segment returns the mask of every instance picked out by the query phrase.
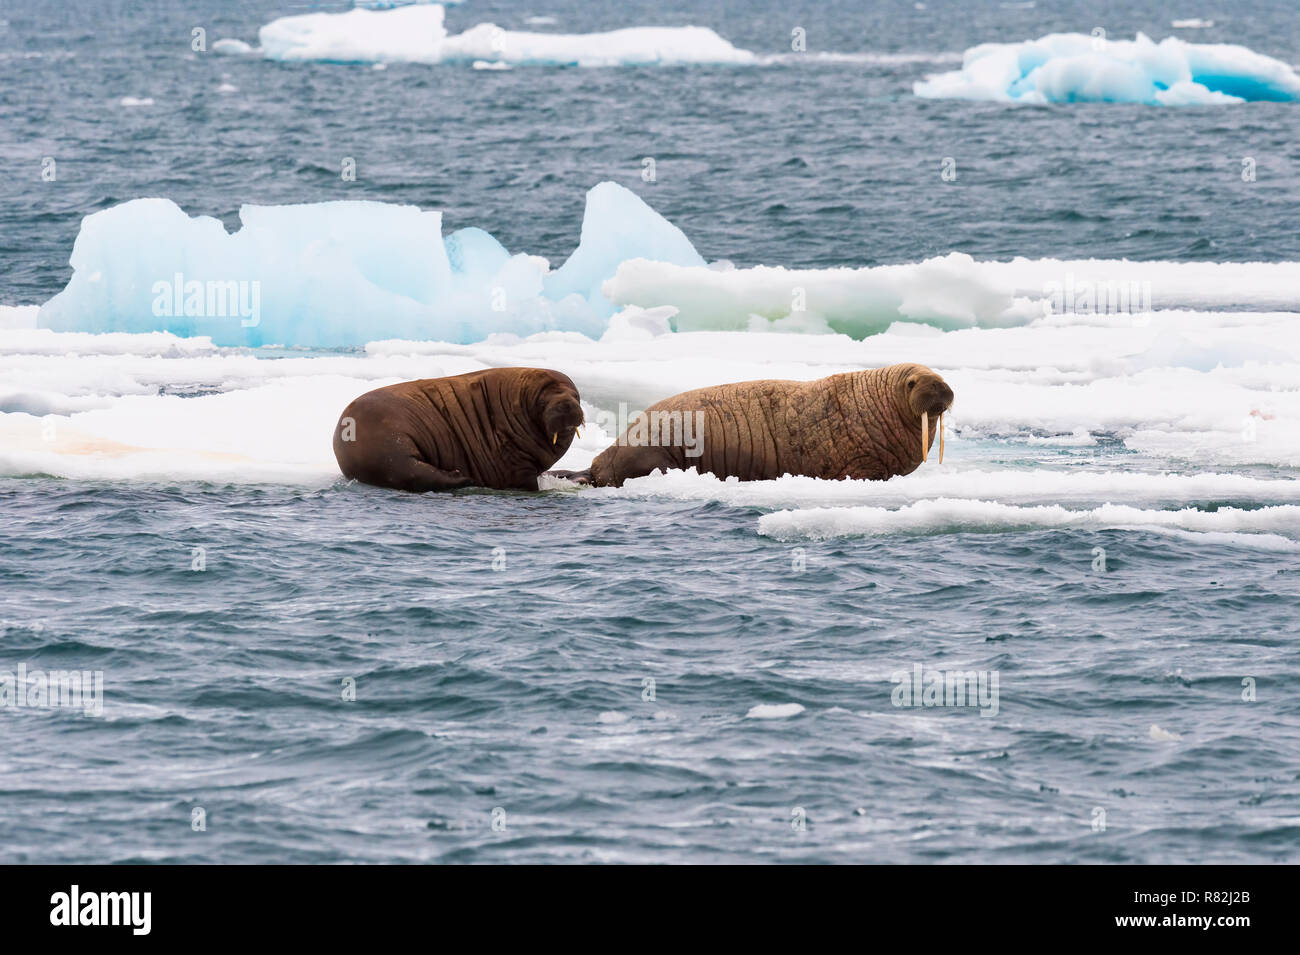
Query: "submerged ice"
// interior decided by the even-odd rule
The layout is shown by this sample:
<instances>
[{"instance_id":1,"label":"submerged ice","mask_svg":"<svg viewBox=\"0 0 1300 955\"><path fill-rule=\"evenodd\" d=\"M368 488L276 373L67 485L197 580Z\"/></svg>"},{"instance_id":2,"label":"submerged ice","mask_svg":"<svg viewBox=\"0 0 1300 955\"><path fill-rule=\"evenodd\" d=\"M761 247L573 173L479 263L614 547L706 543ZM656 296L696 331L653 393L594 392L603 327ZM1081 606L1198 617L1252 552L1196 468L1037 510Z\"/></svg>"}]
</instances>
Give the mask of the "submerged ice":
<instances>
[{"instance_id":1,"label":"submerged ice","mask_svg":"<svg viewBox=\"0 0 1300 955\"><path fill-rule=\"evenodd\" d=\"M1194 44L1172 37L1157 43L1139 32L1134 40L1115 40L1080 34L1052 34L1033 41L983 44L966 50L961 69L932 76L914 84L914 94L927 98L951 98L1029 103L1114 102L1177 106L1238 103L1246 101L1294 101L1300 98L1300 77L1291 66L1242 46L1227 44Z\"/></svg>"}]
</instances>

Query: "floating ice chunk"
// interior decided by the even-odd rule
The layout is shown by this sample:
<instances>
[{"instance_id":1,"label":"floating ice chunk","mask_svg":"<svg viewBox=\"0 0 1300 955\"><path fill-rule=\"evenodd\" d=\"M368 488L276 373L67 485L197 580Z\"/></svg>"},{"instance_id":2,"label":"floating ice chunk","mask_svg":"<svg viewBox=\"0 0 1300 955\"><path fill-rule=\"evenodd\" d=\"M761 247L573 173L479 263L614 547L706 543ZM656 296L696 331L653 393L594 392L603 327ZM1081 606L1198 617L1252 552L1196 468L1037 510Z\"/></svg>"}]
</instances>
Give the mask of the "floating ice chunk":
<instances>
[{"instance_id":1,"label":"floating ice chunk","mask_svg":"<svg viewBox=\"0 0 1300 955\"><path fill-rule=\"evenodd\" d=\"M1119 102L1158 105L1215 105L1248 101L1294 101L1300 98L1300 76L1289 65L1241 46L1224 44L1192 44L1171 36L1157 44L1139 32L1134 40L1110 40L1079 34L1052 34L1030 42L982 45L967 49L960 70L935 75L914 84L914 94L927 98L954 98L1043 104L1049 102Z\"/></svg>"},{"instance_id":2,"label":"floating ice chunk","mask_svg":"<svg viewBox=\"0 0 1300 955\"><path fill-rule=\"evenodd\" d=\"M1215 25L1213 20L1198 18L1189 18L1171 21L1171 26L1176 29L1204 29L1211 28Z\"/></svg>"},{"instance_id":3,"label":"floating ice chunk","mask_svg":"<svg viewBox=\"0 0 1300 955\"><path fill-rule=\"evenodd\" d=\"M602 287L605 298L617 305L651 307L671 304L680 310L674 322L678 331L729 330L835 331L858 339L894 328L902 320L947 330L1027 325L1037 321L1086 324L1150 323L1149 310L1177 307L1249 307L1300 310L1300 291L1296 263L1131 262L1127 260L1014 259L1008 262L978 262L966 254L954 253L915 264L810 270L758 267L727 271L629 260Z\"/></svg>"},{"instance_id":4,"label":"floating ice chunk","mask_svg":"<svg viewBox=\"0 0 1300 955\"><path fill-rule=\"evenodd\" d=\"M240 56L253 54L254 49L248 42L234 38L223 38L213 42L212 51L219 54Z\"/></svg>"},{"instance_id":5,"label":"floating ice chunk","mask_svg":"<svg viewBox=\"0 0 1300 955\"><path fill-rule=\"evenodd\" d=\"M1300 505L1277 505L1251 509L1222 507L1212 512L1188 507L1175 511L1143 509L1125 505L1106 504L1093 509L1071 510L1055 505L1024 507L986 500L942 498L917 502L894 510L876 507L814 508L781 511L759 517L759 533L783 541L805 539L826 540L838 537L899 534L983 533L1062 528L1133 528L1159 531L1174 530L1233 535L1235 541L1272 550L1300 551Z\"/></svg>"},{"instance_id":6,"label":"floating ice chunk","mask_svg":"<svg viewBox=\"0 0 1300 955\"><path fill-rule=\"evenodd\" d=\"M676 320L678 331L710 329L741 330L751 328L754 315L773 321L795 317L804 331L810 320L824 321L824 328L859 338L885 330L901 318L931 323L945 329L1023 323L1020 318L1003 319L1016 303L1012 295L983 276L982 264L962 252L914 264L854 269L792 270L762 266L721 272L704 267L638 260L625 261L603 287L604 297L617 304L651 306L674 305L680 310Z\"/></svg>"},{"instance_id":7,"label":"floating ice chunk","mask_svg":"<svg viewBox=\"0 0 1300 955\"><path fill-rule=\"evenodd\" d=\"M420 5L381 10L357 8L341 13L317 13L280 18L259 28L259 40L265 57L280 60L317 60L339 62L470 62L477 68L495 68L494 63L595 66L704 63L747 64L757 61L753 52L737 48L706 27L635 27L594 34L569 34L508 31L486 22L457 35L447 35L442 6Z\"/></svg>"},{"instance_id":8,"label":"floating ice chunk","mask_svg":"<svg viewBox=\"0 0 1300 955\"><path fill-rule=\"evenodd\" d=\"M1156 724L1152 724L1149 729L1149 736L1152 740L1162 742L1168 742L1177 741L1182 739L1181 735L1164 729Z\"/></svg>"},{"instance_id":9,"label":"floating ice chunk","mask_svg":"<svg viewBox=\"0 0 1300 955\"><path fill-rule=\"evenodd\" d=\"M443 41L446 37L443 6L435 4L424 4L385 10L357 8L341 13L316 13L279 18L261 27L258 34L260 45L265 56L272 59L291 61L374 62L414 62L435 63L441 61Z\"/></svg>"},{"instance_id":10,"label":"floating ice chunk","mask_svg":"<svg viewBox=\"0 0 1300 955\"><path fill-rule=\"evenodd\" d=\"M545 258L509 252L487 233L470 227L441 238L441 213L379 202L344 201L288 206L244 206L240 211L242 228L230 235L214 217L190 217L168 199L140 199L85 217L71 256L74 273L68 285L39 310L38 325L58 331L168 331L183 336L205 335L219 345L355 346L382 339L480 341L495 333L524 336L546 331L569 331L599 338L614 308L599 291L623 257L662 256L673 262L703 263L683 234L622 186L604 182L589 192L581 242L563 267L551 275Z\"/></svg>"},{"instance_id":11,"label":"floating ice chunk","mask_svg":"<svg viewBox=\"0 0 1300 955\"><path fill-rule=\"evenodd\" d=\"M786 703L784 704L759 704L752 707L746 714L746 719L783 719L792 717L804 712L805 708L802 704L794 703Z\"/></svg>"},{"instance_id":12,"label":"floating ice chunk","mask_svg":"<svg viewBox=\"0 0 1300 955\"><path fill-rule=\"evenodd\" d=\"M119 101L119 105L126 107L141 107L152 106L156 103L152 98L148 97L139 98L131 96L124 96Z\"/></svg>"},{"instance_id":13,"label":"floating ice chunk","mask_svg":"<svg viewBox=\"0 0 1300 955\"><path fill-rule=\"evenodd\" d=\"M591 66L710 64L751 64L758 60L752 52L737 48L709 28L695 26L673 27L637 27L592 34L570 34L506 31L491 23L483 23L459 35L447 37L443 44L443 60L499 61L513 64Z\"/></svg>"},{"instance_id":14,"label":"floating ice chunk","mask_svg":"<svg viewBox=\"0 0 1300 955\"><path fill-rule=\"evenodd\" d=\"M602 182L588 191L579 246L564 264L545 279L546 296L554 301L575 293L582 296L603 318L613 314L614 309L601 290L602 283L619 269L620 263L636 258L687 267L704 267L705 262L681 230L658 214L634 193L612 182Z\"/></svg>"}]
</instances>

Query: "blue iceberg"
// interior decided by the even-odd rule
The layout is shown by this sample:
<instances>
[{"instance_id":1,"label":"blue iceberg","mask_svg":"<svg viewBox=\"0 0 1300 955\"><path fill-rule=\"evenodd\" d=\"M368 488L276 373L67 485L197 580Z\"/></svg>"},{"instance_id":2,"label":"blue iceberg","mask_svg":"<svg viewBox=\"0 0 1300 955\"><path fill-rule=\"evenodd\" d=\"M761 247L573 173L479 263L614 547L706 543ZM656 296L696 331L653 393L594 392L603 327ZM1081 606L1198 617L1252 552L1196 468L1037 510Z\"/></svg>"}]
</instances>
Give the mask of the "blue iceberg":
<instances>
[{"instance_id":1,"label":"blue iceberg","mask_svg":"<svg viewBox=\"0 0 1300 955\"><path fill-rule=\"evenodd\" d=\"M923 97L1031 103L1113 102L1171 106L1232 104L1250 101L1292 102L1300 98L1300 75L1288 64L1238 45L1189 43L1172 37L1157 43L1140 33L1131 41L1076 34L1052 34L1033 41L1007 44L984 44L965 51L962 69L935 75L914 84L914 94Z\"/></svg>"},{"instance_id":2,"label":"blue iceberg","mask_svg":"<svg viewBox=\"0 0 1300 955\"><path fill-rule=\"evenodd\" d=\"M441 212L373 201L345 201L279 206L244 205L240 211L241 228L230 234L216 218L189 215L169 199L136 199L85 217L71 254L73 275L67 286L40 308L37 325L57 331L108 332L168 331L181 336L207 336L219 345L345 347L391 338L471 343L498 332L525 335L546 331L575 331L599 338L614 310L600 289L624 260L639 258L687 266L703 265L703 260L683 234L626 188L607 181L589 190L580 243L563 266L552 272L545 258L510 252L482 229L466 228L443 237Z\"/></svg>"}]
</instances>

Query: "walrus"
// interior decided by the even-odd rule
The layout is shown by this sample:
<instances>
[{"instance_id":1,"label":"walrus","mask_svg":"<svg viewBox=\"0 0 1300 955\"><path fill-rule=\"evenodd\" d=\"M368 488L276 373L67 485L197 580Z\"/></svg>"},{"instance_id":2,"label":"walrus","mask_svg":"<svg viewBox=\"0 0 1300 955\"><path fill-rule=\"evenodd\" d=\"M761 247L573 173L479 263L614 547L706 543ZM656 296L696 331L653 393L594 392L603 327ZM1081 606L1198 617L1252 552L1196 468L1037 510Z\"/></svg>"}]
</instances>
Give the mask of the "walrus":
<instances>
[{"instance_id":1,"label":"walrus","mask_svg":"<svg viewBox=\"0 0 1300 955\"><path fill-rule=\"evenodd\" d=\"M786 474L835 479L883 480L913 472L927 457L938 430L942 457L942 416L953 403L953 391L938 374L920 364L900 364L882 368L839 374L813 381L763 380L707 387L678 394L654 404L607 449L595 458L588 472L552 472L559 476L599 486L618 486L630 478L646 475L654 470L698 468L700 472L747 481L779 478Z\"/></svg>"},{"instance_id":2,"label":"walrus","mask_svg":"<svg viewBox=\"0 0 1300 955\"><path fill-rule=\"evenodd\" d=\"M538 476L565 454L583 418L578 391L568 376L553 370L529 368L495 368L450 377L416 380L375 389L358 397L345 408L334 431L333 450L344 476L367 484L415 492L440 491L471 486L536 491Z\"/></svg>"}]
</instances>

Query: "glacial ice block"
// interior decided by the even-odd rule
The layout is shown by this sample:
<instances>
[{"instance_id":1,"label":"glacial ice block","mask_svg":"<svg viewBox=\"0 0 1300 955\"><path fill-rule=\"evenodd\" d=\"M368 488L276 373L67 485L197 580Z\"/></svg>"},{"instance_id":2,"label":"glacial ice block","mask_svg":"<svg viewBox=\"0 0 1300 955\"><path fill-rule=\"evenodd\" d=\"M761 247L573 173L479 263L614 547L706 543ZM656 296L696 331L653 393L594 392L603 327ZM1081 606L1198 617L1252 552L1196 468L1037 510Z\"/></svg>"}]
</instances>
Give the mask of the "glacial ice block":
<instances>
[{"instance_id":1,"label":"glacial ice block","mask_svg":"<svg viewBox=\"0 0 1300 955\"><path fill-rule=\"evenodd\" d=\"M914 84L914 94L926 98L950 98L1028 103L1115 102L1157 105L1214 105L1256 101L1294 101L1300 98L1300 75L1288 64L1238 45L1190 43L1171 37L1157 43L1139 32L1134 40L1112 40L1080 34L1053 34L1028 42L982 44L965 51L962 69L931 76Z\"/></svg>"},{"instance_id":2,"label":"glacial ice block","mask_svg":"<svg viewBox=\"0 0 1300 955\"><path fill-rule=\"evenodd\" d=\"M588 191L579 246L559 269L547 276L544 285L546 296L554 301L576 292L603 318L611 317L615 309L601 292L603 280L614 276L621 262L641 258L678 266L704 266L705 262L681 230L660 216L635 194L613 182L602 182Z\"/></svg>"},{"instance_id":3,"label":"glacial ice block","mask_svg":"<svg viewBox=\"0 0 1300 955\"><path fill-rule=\"evenodd\" d=\"M245 205L240 211L241 229L229 234L216 218L188 215L167 198L137 199L85 217L71 254L73 275L67 286L39 309L38 326L58 331L109 332L167 331L184 336L208 336L218 345L346 347L383 339L428 340L469 343L499 332L524 336L545 331L575 331L598 339L614 309L600 291L624 258L662 259L673 264L704 264L684 235L628 190L607 181L590 190L580 244L562 268L551 274L545 258L511 253L483 229L465 228L442 238L440 212L373 201L343 201L287 206Z\"/></svg>"}]
</instances>

